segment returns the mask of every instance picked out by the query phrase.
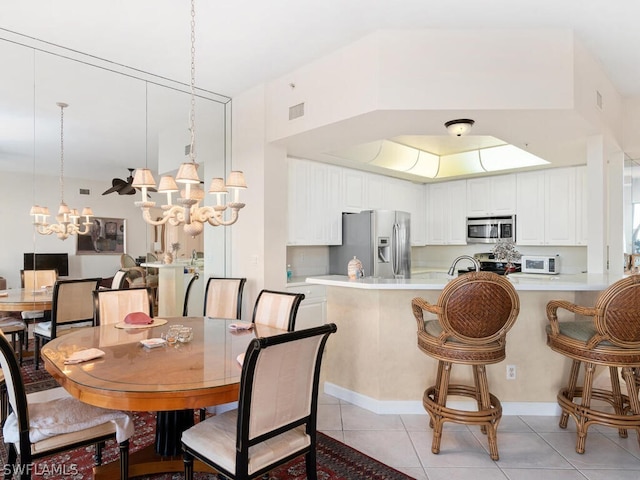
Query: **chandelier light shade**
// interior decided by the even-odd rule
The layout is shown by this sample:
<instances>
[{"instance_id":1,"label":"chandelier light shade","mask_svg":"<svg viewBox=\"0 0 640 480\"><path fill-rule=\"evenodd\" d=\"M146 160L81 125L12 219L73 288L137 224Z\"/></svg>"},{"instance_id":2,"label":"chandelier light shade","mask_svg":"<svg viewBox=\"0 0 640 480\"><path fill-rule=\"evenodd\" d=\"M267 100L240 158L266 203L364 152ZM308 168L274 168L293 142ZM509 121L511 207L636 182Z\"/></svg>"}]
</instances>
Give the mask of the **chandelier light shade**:
<instances>
[{"instance_id":1,"label":"chandelier light shade","mask_svg":"<svg viewBox=\"0 0 640 480\"><path fill-rule=\"evenodd\" d=\"M205 192L200 186L195 148L195 0L191 0L191 83L190 136L189 161L181 163L175 179L170 175L162 176L158 188L158 192L166 195L166 203L161 205L163 217L153 220L150 210L157 203L147 200L147 191L157 186L149 168L136 169L132 186L141 191L141 200L134 203L142 210L144 221L152 225L170 224L176 226L182 225L185 233L194 237L202 233L205 223L215 226L227 226L236 222L240 211L246 204L239 202L239 191L248 188L242 171L231 171L226 185L222 178L213 178L208 193L216 195L216 206L201 206L200 203L204 200ZM228 203L222 202L229 190L234 194ZM177 192L181 195L173 202L172 195ZM225 218L225 210L230 210L230 216Z\"/></svg>"},{"instance_id":2,"label":"chandelier light shade","mask_svg":"<svg viewBox=\"0 0 640 480\"><path fill-rule=\"evenodd\" d=\"M30 210L30 214L33 218L33 223L38 233L42 235L50 235L54 233L63 241L71 235L83 235L88 234L93 223L90 219L95 215L90 207L84 207L80 215L77 209L68 207L64 200L64 108L68 107L67 103L58 102L57 105L61 110L61 128L60 132L61 144L60 167L60 203L57 214L55 217L57 223L48 224L47 218L50 216L49 208L36 205L32 206ZM80 217L84 217L84 222L80 223Z\"/></svg>"}]
</instances>

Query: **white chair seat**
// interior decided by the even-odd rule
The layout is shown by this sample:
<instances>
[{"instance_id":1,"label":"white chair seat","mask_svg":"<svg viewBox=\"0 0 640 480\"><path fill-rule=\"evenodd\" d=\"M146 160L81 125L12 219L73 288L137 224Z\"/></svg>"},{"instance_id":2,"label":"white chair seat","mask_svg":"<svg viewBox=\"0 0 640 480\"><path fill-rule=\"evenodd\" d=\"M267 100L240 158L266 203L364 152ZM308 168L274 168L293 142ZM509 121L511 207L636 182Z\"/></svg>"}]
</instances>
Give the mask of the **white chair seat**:
<instances>
[{"instance_id":1,"label":"white chair seat","mask_svg":"<svg viewBox=\"0 0 640 480\"><path fill-rule=\"evenodd\" d=\"M43 311L22 311L21 314L22 319L27 320L33 319L44 318L45 312Z\"/></svg>"},{"instance_id":2,"label":"white chair seat","mask_svg":"<svg viewBox=\"0 0 640 480\"><path fill-rule=\"evenodd\" d=\"M235 473L237 418L237 410L233 410L211 417L182 433L182 442L194 450L201 453L209 460L223 467L229 471ZM310 444L311 440L305 431L304 426L300 426L249 448L249 474L279 461L294 451L304 448Z\"/></svg>"},{"instance_id":3,"label":"white chair seat","mask_svg":"<svg viewBox=\"0 0 640 480\"><path fill-rule=\"evenodd\" d=\"M4 317L0 319L0 329L5 333L12 333L12 332L26 329L26 325L24 321L16 318L10 317Z\"/></svg>"},{"instance_id":4,"label":"white chair seat","mask_svg":"<svg viewBox=\"0 0 640 480\"><path fill-rule=\"evenodd\" d=\"M64 325L58 325L57 330L57 335L63 335L65 330L69 330L75 328L90 327L94 324L90 321L80 322L72 324ZM51 337L51 321L37 323L34 327L34 334L38 334L47 337Z\"/></svg>"},{"instance_id":5,"label":"white chair seat","mask_svg":"<svg viewBox=\"0 0 640 480\"><path fill-rule=\"evenodd\" d=\"M117 442L122 442L134 434L133 422L129 416L123 412L95 407L80 401L72 397L62 388L57 388L38 395L27 395L27 400L29 407L30 430L29 435L32 446L32 452L42 452L63 446L70 445L87 438L94 438L104 435L116 433ZM19 443L17 417L13 412L8 416L3 428L4 442L13 443Z\"/></svg>"}]
</instances>

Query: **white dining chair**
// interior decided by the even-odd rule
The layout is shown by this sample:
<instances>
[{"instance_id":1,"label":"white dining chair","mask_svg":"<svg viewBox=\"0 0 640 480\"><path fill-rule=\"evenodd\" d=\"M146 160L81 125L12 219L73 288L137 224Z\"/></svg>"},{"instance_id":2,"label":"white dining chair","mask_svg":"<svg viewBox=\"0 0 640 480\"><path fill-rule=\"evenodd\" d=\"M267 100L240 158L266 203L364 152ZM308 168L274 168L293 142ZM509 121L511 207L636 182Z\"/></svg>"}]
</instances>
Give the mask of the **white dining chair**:
<instances>
[{"instance_id":1,"label":"white dining chair","mask_svg":"<svg viewBox=\"0 0 640 480\"><path fill-rule=\"evenodd\" d=\"M316 443L318 391L322 355L328 337L337 330L335 324L326 324L322 326L252 340L247 349L241 375L238 408L209 418L184 431L182 437L185 480L193 480L193 459L197 458L231 479L246 480L263 475L275 467L301 455L305 455L306 473L308 479L317 478L316 465Z\"/></svg>"}]
</instances>

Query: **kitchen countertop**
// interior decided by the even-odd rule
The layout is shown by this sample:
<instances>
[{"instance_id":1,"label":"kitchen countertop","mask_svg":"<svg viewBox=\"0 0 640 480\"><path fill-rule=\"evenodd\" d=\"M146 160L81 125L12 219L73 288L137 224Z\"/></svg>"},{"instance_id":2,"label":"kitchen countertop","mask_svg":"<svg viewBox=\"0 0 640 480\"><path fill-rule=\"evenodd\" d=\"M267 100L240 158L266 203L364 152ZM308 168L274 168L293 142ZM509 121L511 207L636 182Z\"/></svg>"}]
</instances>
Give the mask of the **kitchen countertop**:
<instances>
[{"instance_id":1,"label":"kitchen countertop","mask_svg":"<svg viewBox=\"0 0 640 480\"><path fill-rule=\"evenodd\" d=\"M411 279L387 279L367 277L361 279L351 280L346 276L340 275L329 275L306 277L305 282L311 284L373 290L442 290L448 282L453 278L444 271L429 271L421 273L414 273ZM518 291L603 291L610 285L623 277L605 274L586 274L588 273L551 275L514 273L507 276Z\"/></svg>"}]
</instances>

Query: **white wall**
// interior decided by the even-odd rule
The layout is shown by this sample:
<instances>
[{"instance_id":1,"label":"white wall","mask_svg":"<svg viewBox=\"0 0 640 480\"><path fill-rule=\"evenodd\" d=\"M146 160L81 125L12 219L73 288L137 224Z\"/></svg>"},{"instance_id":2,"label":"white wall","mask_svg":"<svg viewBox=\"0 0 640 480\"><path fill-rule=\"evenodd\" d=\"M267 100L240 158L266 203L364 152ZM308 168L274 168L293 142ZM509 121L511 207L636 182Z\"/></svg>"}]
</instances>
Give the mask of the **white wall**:
<instances>
[{"instance_id":1,"label":"white wall","mask_svg":"<svg viewBox=\"0 0 640 480\"><path fill-rule=\"evenodd\" d=\"M60 189L58 177L39 176L1 172L0 177L0 189L4 194L5 201L0 202L0 216L6 220L2 243L0 250L0 276L6 277L9 288L20 288L19 272L23 265L23 253L28 252L55 253L69 253L69 277L111 277L120 266L120 255L76 255L76 237L70 237L63 241L54 236L43 236L35 233L29 211L34 202L49 207L50 211L56 212L60 201ZM91 206L96 216L122 218L127 220L126 251L135 257L147 253L148 235L147 225L143 222L140 210L134 206L134 196L113 194L102 196L102 192L110 187L110 179L100 182L65 178L65 201L69 206L80 209L84 206ZM92 193L88 196L78 194L79 188L88 188Z\"/></svg>"}]
</instances>

